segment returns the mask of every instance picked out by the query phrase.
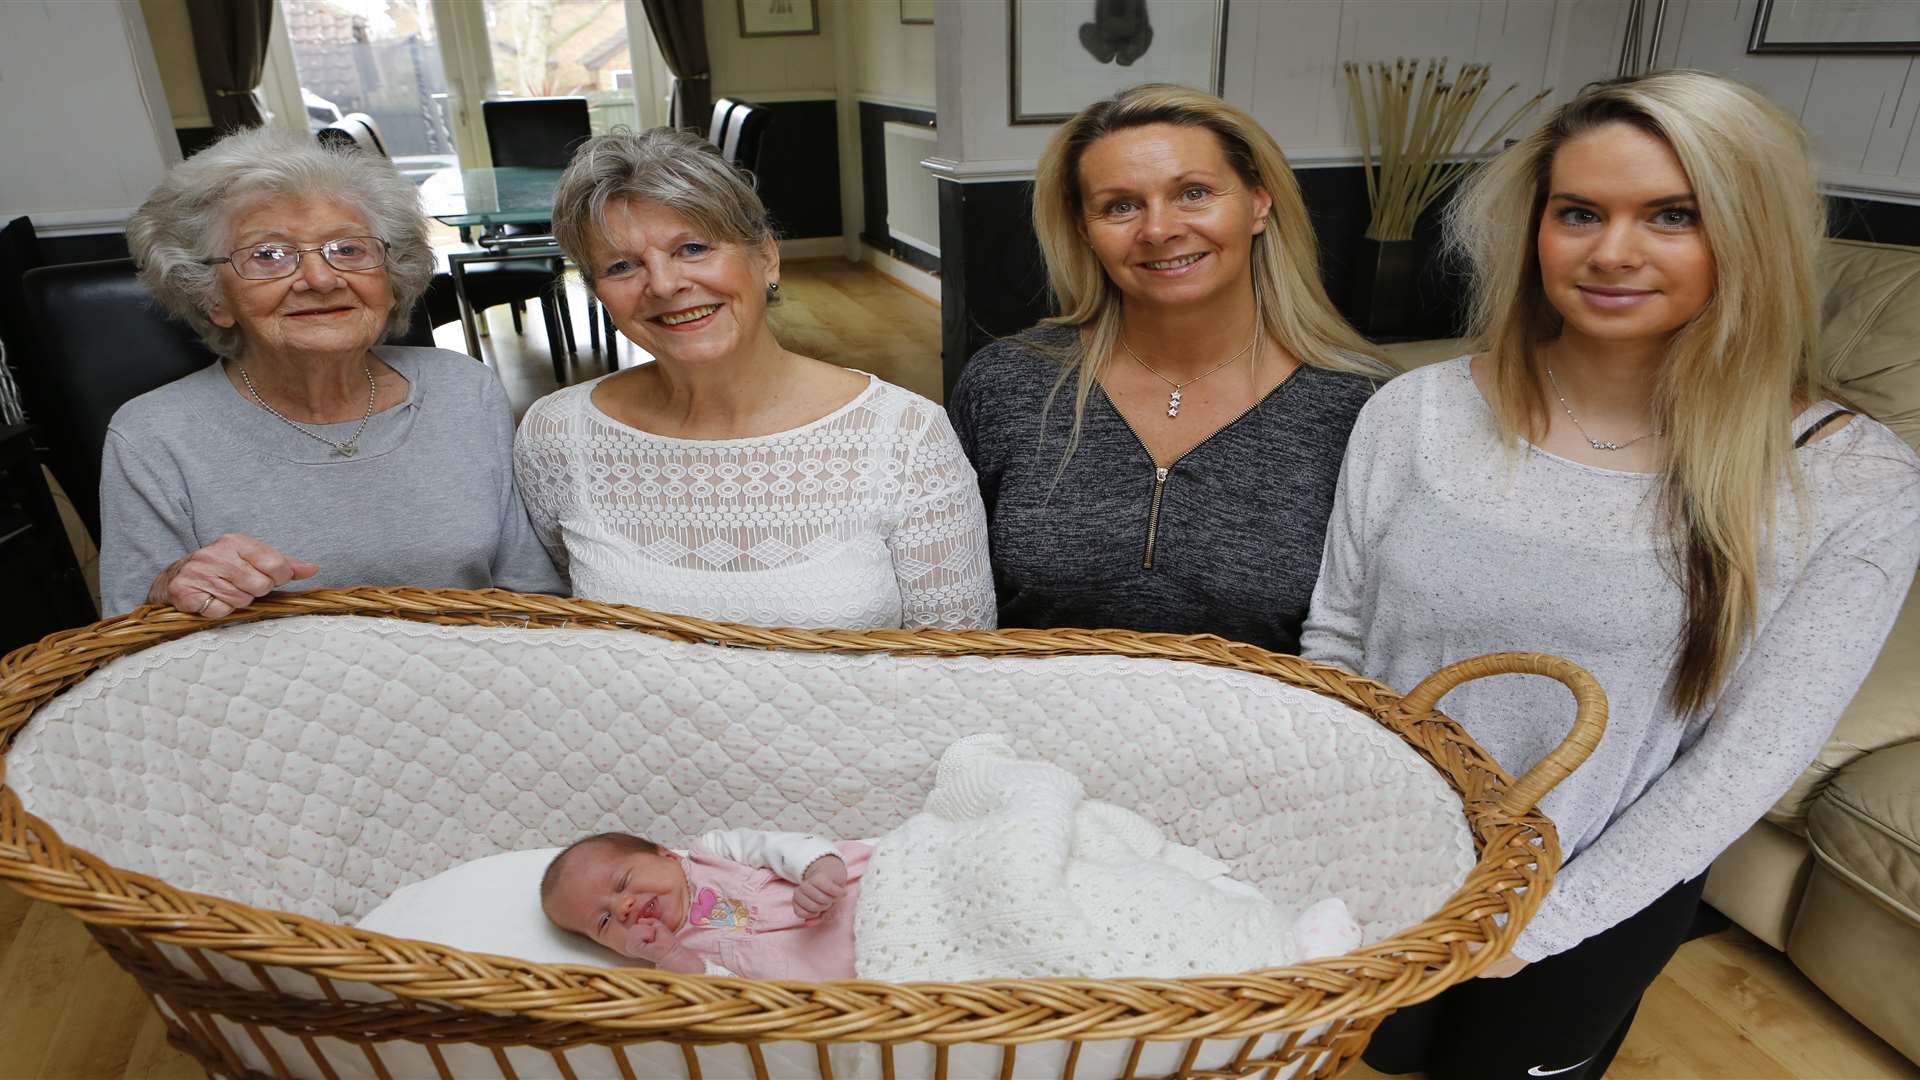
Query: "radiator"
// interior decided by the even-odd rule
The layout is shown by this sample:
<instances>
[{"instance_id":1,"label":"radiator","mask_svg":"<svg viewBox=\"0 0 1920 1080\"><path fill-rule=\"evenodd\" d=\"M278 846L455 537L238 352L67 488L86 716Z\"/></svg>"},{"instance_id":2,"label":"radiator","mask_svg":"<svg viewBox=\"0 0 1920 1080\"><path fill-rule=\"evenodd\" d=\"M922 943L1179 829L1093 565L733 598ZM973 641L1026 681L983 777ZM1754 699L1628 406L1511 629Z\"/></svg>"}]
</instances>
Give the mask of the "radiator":
<instances>
[{"instance_id":1,"label":"radiator","mask_svg":"<svg viewBox=\"0 0 1920 1080\"><path fill-rule=\"evenodd\" d=\"M932 127L888 121L883 124L888 232L892 238L937 258L940 253L936 180L919 162L935 152L936 134Z\"/></svg>"}]
</instances>

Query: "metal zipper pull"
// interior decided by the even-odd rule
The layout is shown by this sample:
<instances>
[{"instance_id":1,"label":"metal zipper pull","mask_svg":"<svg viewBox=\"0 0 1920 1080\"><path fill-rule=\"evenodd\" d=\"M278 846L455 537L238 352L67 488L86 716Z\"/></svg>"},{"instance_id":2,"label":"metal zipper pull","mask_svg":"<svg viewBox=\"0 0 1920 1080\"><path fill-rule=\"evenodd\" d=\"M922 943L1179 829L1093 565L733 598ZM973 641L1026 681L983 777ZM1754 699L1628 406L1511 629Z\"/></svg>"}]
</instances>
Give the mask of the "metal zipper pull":
<instances>
[{"instance_id":1,"label":"metal zipper pull","mask_svg":"<svg viewBox=\"0 0 1920 1080\"><path fill-rule=\"evenodd\" d=\"M1146 541L1142 564L1142 569L1152 569L1154 564L1155 545L1164 489L1169 473L1169 468L1155 467L1155 481L1151 498Z\"/></svg>"}]
</instances>

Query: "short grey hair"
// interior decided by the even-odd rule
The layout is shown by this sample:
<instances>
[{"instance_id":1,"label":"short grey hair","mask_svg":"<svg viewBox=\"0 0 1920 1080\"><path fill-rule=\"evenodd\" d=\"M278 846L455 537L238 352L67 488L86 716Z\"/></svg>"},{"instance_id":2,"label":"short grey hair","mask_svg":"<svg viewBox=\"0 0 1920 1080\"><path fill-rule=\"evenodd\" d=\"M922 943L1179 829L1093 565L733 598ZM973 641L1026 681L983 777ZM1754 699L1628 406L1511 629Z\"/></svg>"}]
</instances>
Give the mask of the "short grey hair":
<instances>
[{"instance_id":1,"label":"short grey hair","mask_svg":"<svg viewBox=\"0 0 1920 1080\"><path fill-rule=\"evenodd\" d=\"M767 209L754 189L750 174L726 161L715 146L696 133L660 127L637 133L615 133L592 138L579 147L557 185L551 223L558 243L591 284L596 273L590 256L593 244L607 240L606 206L612 201L628 199L669 208L711 238L758 250L778 240Z\"/></svg>"},{"instance_id":2,"label":"short grey hair","mask_svg":"<svg viewBox=\"0 0 1920 1080\"><path fill-rule=\"evenodd\" d=\"M435 262L417 189L385 158L354 148L331 148L283 128L259 127L231 133L172 169L127 224L128 242L142 282L163 308L188 322L212 351L222 357L238 357L246 346L241 328L214 325L208 312L221 296L217 266L202 261L230 254L228 228L236 216L272 198L332 199L359 210L371 231L389 246L386 268L394 298L385 336L405 334L415 304L433 279Z\"/></svg>"}]
</instances>

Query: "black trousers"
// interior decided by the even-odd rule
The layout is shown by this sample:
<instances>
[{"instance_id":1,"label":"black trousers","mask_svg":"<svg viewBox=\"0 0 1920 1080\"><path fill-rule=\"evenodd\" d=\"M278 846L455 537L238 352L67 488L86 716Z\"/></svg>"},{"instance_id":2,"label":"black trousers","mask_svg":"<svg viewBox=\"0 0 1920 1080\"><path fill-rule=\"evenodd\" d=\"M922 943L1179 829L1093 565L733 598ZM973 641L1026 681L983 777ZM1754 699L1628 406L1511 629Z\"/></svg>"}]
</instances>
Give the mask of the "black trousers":
<instances>
[{"instance_id":1,"label":"black trousers","mask_svg":"<svg viewBox=\"0 0 1920 1080\"><path fill-rule=\"evenodd\" d=\"M1643 994L1687 936L1704 888L1705 874L1677 886L1632 917L1562 953L1545 958L1504 979L1477 978L1451 988L1433 1000L1396 1012L1381 1025L1362 1057L1368 1066L1387 1075L1424 1071L1431 1080L1497 1080L1552 1076L1567 1080L1600 1080L1624 1039Z\"/></svg>"}]
</instances>

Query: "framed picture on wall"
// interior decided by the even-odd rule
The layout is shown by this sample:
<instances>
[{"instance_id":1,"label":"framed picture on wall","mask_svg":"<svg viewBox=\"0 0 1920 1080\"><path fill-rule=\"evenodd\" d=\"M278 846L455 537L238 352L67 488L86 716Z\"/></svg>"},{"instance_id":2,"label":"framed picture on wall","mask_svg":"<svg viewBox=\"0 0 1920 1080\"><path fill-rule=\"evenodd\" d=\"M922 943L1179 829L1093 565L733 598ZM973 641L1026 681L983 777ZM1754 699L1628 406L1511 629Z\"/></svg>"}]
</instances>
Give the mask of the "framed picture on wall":
<instances>
[{"instance_id":1,"label":"framed picture on wall","mask_svg":"<svg viewBox=\"0 0 1920 1080\"><path fill-rule=\"evenodd\" d=\"M900 13L899 20L902 24L913 25L930 25L934 23L934 0L899 0Z\"/></svg>"},{"instance_id":2,"label":"framed picture on wall","mask_svg":"<svg viewBox=\"0 0 1920 1080\"><path fill-rule=\"evenodd\" d=\"M1759 0L1748 48L1749 53L1920 52L1920 4L1912 0Z\"/></svg>"},{"instance_id":3,"label":"framed picture on wall","mask_svg":"<svg viewBox=\"0 0 1920 1080\"><path fill-rule=\"evenodd\" d=\"M736 0L740 24L740 36L744 38L817 34L819 30L817 0Z\"/></svg>"},{"instance_id":4,"label":"framed picture on wall","mask_svg":"<svg viewBox=\"0 0 1920 1080\"><path fill-rule=\"evenodd\" d=\"M1010 120L1011 124L1057 124L1094 101L1141 82L1169 82L1217 93L1222 89L1222 62L1226 12L1225 0L1010 0Z\"/></svg>"}]
</instances>

